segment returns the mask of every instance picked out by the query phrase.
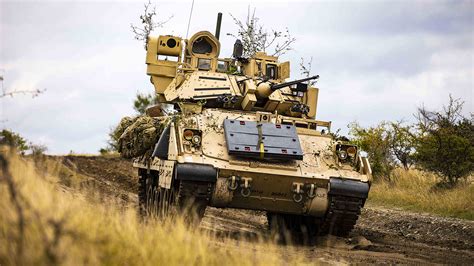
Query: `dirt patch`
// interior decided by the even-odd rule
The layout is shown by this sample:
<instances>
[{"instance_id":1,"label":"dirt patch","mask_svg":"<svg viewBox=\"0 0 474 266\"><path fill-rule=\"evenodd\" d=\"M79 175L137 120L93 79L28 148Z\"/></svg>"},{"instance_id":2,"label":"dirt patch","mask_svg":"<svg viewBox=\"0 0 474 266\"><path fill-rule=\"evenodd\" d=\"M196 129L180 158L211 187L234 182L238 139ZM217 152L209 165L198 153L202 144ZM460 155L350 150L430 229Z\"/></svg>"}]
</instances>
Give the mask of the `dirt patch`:
<instances>
[{"instance_id":1,"label":"dirt patch","mask_svg":"<svg viewBox=\"0 0 474 266\"><path fill-rule=\"evenodd\" d=\"M411 241L437 246L463 250L474 250L474 222L460 219L442 217L426 214L415 213L399 210L372 207L363 209L362 217L358 222L355 232L366 236L375 241L381 238L400 238Z\"/></svg>"},{"instance_id":2,"label":"dirt patch","mask_svg":"<svg viewBox=\"0 0 474 266\"><path fill-rule=\"evenodd\" d=\"M474 263L474 251L472 247L474 240L472 238L473 222L448 218L375 208L370 208L364 210L350 238L322 237L317 241L317 245L312 247L298 245L290 247L280 246L281 252L288 258L299 256L324 262L353 263L394 263L413 264L426 263L469 264ZM270 239L264 212L240 210L208 208L201 227L212 232L217 236L231 237L240 241L251 241L256 242ZM412 224L402 234L394 225L401 223ZM430 231L434 228L438 228L439 235ZM430 223L429 227L423 227L425 223ZM452 241L456 239L460 241Z\"/></svg>"},{"instance_id":3,"label":"dirt patch","mask_svg":"<svg viewBox=\"0 0 474 266\"><path fill-rule=\"evenodd\" d=\"M368 263L409 264L432 263L455 264L474 264L474 221L440 217L434 215L414 213L401 210L372 207L365 207L350 238L324 237L319 239L316 246L291 245L287 246L280 245L277 252L287 258L303 258L309 261L327 263ZM256 211L209 208L199 228L216 236L217 241L216 245L224 245L227 249L252 247L257 252L267 252L264 244L260 245L261 240L270 240L265 213ZM87 188L93 190L97 189L111 197L119 198L128 205L136 205L137 178L136 173L131 166L131 162L117 157L110 158L98 156L64 156L61 161L65 166L89 178ZM221 243L218 239L227 239ZM244 245L249 241L253 245ZM229 237L234 241L229 241Z\"/></svg>"},{"instance_id":4,"label":"dirt patch","mask_svg":"<svg viewBox=\"0 0 474 266\"><path fill-rule=\"evenodd\" d=\"M63 167L77 174L80 178L75 178L81 182L72 186L90 195L92 199L104 202L112 201L125 206L136 204L137 200L137 176L136 172L133 168L130 160L126 160L119 157L87 156L81 156L71 155L62 157L51 157L54 159L59 160ZM67 179L60 176L67 184Z\"/></svg>"},{"instance_id":5,"label":"dirt patch","mask_svg":"<svg viewBox=\"0 0 474 266\"><path fill-rule=\"evenodd\" d=\"M63 159L65 165L72 164L77 169L78 173L99 179L104 181L113 182L115 187L118 187L123 190L134 193L137 191L137 175L133 168L130 160L126 160L119 157L86 156L65 156Z\"/></svg>"}]
</instances>

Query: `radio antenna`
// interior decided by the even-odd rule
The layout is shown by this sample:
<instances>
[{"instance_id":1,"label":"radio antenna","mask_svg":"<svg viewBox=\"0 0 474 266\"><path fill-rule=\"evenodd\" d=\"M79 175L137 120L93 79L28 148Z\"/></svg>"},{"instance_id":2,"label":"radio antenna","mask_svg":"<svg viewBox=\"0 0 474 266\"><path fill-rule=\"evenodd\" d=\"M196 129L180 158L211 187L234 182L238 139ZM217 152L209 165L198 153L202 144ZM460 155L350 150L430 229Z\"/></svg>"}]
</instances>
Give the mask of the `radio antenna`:
<instances>
[{"instance_id":1,"label":"radio antenna","mask_svg":"<svg viewBox=\"0 0 474 266\"><path fill-rule=\"evenodd\" d=\"M187 30L186 34L186 38L187 40L188 36L190 24L191 19L193 10L194 2L194 0L192 2L192 4L189 16Z\"/></svg>"}]
</instances>

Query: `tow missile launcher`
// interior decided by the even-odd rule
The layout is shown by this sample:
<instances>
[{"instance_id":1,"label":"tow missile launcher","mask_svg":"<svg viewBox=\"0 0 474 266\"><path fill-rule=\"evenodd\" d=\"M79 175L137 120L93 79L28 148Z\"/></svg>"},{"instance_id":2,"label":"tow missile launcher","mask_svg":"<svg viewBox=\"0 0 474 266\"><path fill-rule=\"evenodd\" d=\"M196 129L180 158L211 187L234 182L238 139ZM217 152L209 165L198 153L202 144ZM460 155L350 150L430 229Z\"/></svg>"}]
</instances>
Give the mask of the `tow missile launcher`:
<instances>
[{"instance_id":1,"label":"tow missile launcher","mask_svg":"<svg viewBox=\"0 0 474 266\"><path fill-rule=\"evenodd\" d=\"M242 45L240 41L236 41L232 58L220 58L219 31L214 35L207 31L199 31L187 40L171 35L149 37L146 57L147 71L159 100L160 104L151 109L161 109L165 106L173 106L174 111L165 116L160 110L148 113L163 121L169 121L156 144L151 157L133 160L139 172L139 200L141 210L147 213L166 215L174 208L182 212L188 218L199 222L207 206L222 208L236 208L266 211L270 226L274 228L287 229L296 234L305 234L308 239L320 234L331 234L345 236L352 230L368 195L371 177L371 169L367 158L362 156L358 147L335 139L330 132L331 122L316 119L319 89L306 83L312 80L318 80L319 75L288 82L291 62L279 62L277 58L260 51L250 58L242 58Z\"/></svg>"}]
</instances>

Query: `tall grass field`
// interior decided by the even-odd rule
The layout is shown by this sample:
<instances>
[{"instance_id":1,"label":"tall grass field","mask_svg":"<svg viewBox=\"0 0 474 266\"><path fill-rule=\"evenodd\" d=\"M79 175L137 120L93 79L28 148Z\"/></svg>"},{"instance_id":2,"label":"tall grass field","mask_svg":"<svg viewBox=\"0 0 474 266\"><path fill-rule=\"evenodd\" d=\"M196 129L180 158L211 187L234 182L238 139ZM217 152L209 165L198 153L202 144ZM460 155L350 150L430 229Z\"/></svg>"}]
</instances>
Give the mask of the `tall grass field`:
<instances>
[{"instance_id":1,"label":"tall grass field","mask_svg":"<svg viewBox=\"0 0 474 266\"><path fill-rule=\"evenodd\" d=\"M252 241L238 241L218 236L195 227L186 226L179 218L162 221L151 219L144 220L138 216L134 204L125 205L106 197L98 197L92 200L90 193L73 185L67 185L59 179L68 176L68 184L79 183L84 177L64 167L61 162L46 158L35 160L19 156L7 149L0 147L0 265L179 265L275 265L312 264L316 262L288 255L298 252L286 252L281 255L282 247L267 239ZM436 176L421 171L396 169L389 180L373 182L369 196L368 205L398 208L474 220L474 185L467 181L453 189L436 189ZM285 250L298 249L290 246Z\"/></svg>"},{"instance_id":2,"label":"tall grass field","mask_svg":"<svg viewBox=\"0 0 474 266\"><path fill-rule=\"evenodd\" d=\"M255 243L239 243L230 239L218 239L208 233L186 226L177 219L170 221L143 220L136 215L135 206L119 206L114 202L95 202L90 200L81 192L59 185L57 174L61 169L60 163L47 162L49 171L38 171L32 162L4 150L0 154L6 158L7 168L2 173L0 187L0 265L174 265L279 265L288 263L288 257L284 262L282 256L278 253L274 244L261 242Z\"/></svg>"},{"instance_id":3,"label":"tall grass field","mask_svg":"<svg viewBox=\"0 0 474 266\"><path fill-rule=\"evenodd\" d=\"M439 180L435 175L425 172L417 170L412 170L396 169L391 174L390 181L384 180L380 180L373 183L369 195L368 203L388 207L395 207L413 211L432 213L444 216L474 220L474 185L471 178L464 180L457 185L457 187L448 189L437 186Z\"/></svg>"}]
</instances>

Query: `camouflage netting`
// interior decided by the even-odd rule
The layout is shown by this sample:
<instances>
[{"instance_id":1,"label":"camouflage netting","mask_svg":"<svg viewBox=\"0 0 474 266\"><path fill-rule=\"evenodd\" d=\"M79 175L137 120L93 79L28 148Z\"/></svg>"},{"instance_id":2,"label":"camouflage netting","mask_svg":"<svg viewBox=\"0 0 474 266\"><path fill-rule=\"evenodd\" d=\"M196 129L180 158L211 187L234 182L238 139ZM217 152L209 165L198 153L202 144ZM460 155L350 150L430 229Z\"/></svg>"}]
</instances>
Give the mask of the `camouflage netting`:
<instances>
[{"instance_id":1,"label":"camouflage netting","mask_svg":"<svg viewBox=\"0 0 474 266\"><path fill-rule=\"evenodd\" d=\"M121 119L119 124L118 125L115 129L113 133L113 137L115 140L119 140L121 136L128 127L133 124L133 123L136 119L137 118L125 117Z\"/></svg>"},{"instance_id":2,"label":"camouflage netting","mask_svg":"<svg viewBox=\"0 0 474 266\"><path fill-rule=\"evenodd\" d=\"M155 118L147 116L141 116L134 118L126 117L122 118L121 122L114 132L114 134L120 134L118 141L118 150L122 157L127 158L132 158L142 156L150 156L154 147L167 123L167 121L161 121Z\"/></svg>"}]
</instances>

